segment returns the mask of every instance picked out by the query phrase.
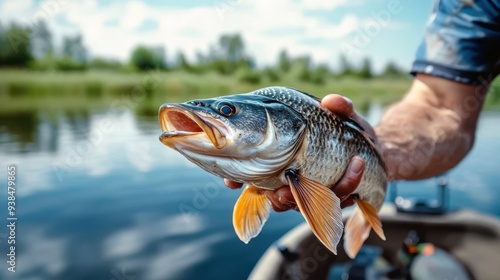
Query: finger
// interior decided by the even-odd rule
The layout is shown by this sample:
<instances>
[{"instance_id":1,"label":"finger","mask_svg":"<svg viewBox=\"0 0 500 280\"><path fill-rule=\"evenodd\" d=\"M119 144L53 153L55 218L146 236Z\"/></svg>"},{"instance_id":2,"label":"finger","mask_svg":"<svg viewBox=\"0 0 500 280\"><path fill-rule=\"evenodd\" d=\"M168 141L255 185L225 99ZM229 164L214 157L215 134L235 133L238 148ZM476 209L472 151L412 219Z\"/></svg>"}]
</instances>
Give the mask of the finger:
<instances>
[{"instance_id":1,"label":"finger","mask_svg":"<svg viewBox=\"0 0 500 280\"><path fill-rule=\"evenodd\" d=\"M277 212L281 212L289 210L289 207L287 207L279 202L278 197L273 194L276 192L272 191L266 191L266 195L271 202L273 210Z\"/></svg>"},{"instance_id":2,"label":"finger","mask_svg":"<svg viewBox=\"0 0 500 280\"><path fill-rule=\"evenodd\" d=\"M273 200L281 209L285 210L296 209L296 203L294 199L289 186L283 186L273 193Z\"/></svg>"},{"instance_id":3,"label":"finger","mask_svg":"<svg viewBox=\"0 0 500 280\"><path fill-rule=\"evenodd\" d=\"M350 117L354 115L353 102L348 98L338 94L329 94L322 99L321 104L322 106L331 111L338 114L343 116Z\"/></svg>"},{"instance_id":4,"label":"finger","mask_svg":"<svg viewBox=\"0 0 500 280\"><path fill-rule=\"evenodd\" d=\"M275 191L270 191L266 192L266 194L272 202L273 208L275 211L280 212L296 208L296 204L294 200L293 196L290 190L289 186L284 186Z\"/></svg>"},{"instance_id":5,"label":"finger","mask_svg":"<svg viewBox=\"0 0 500 280\"><path fill-rule=\"evenodd\" d=\"M292 194L289 186L284 186L280 188L273 194L275 195L280 203L289 209L291 208L295 208L296 204L295 200Z\"/></svg>"},{"instance_id":6,"label":"finger","mask_svg":"<svg viewBox=\"0 0 500 280\"><path fill-rule=\"evenodd\" d=\"M232 189L238 189L242 187L243 183L240 183L236 182L226 179L224 179L224 184L225 182L226 186Z\"/></svg>"},{"instance_id":7,"label":"finger","mask_svg":"<svg viewBox=\"0 0 500 280\"><path fill-rule=\"evenodd\" d=\"M361 180L365 166L365 162L362 158L358 156L354 156L351 160L349 165L345 173L338 183L334 186L333 190L336 195L341 198L349 195L355 191Z\"/></svg>"},{"instance_id":8,"label":"finger","mask_svg":"<svg viewBox=\"0 0 500 280\"><path fill-rule=\"evenodd\" d=\"M329 94L322 99L321 105L327 109L333 112L342 116L347 117L352 119L362 126L367 133L373 137L375 133L373 129L368 122L358 115L354 110L352 101L348 98L338 94Z\"/></svg>"}]
</instances>

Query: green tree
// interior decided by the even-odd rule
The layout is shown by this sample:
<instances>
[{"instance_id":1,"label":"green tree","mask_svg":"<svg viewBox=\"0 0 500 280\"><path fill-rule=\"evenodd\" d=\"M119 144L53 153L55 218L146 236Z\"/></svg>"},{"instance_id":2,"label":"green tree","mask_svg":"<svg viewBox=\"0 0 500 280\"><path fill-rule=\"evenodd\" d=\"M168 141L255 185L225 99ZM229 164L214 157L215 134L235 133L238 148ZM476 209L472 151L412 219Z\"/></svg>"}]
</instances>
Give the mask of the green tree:
<instances>
[{"instance_id":1,"label":"green tree","mask_svg":"<svg viewBox=\"0 0 500 280\"><path fill-rule=\"evenodd\" d=\"M133 51L131 55L130 63L138 69L143 71L157 68L164 69L165 67L164 55L160 54L157 49L145 46L137 46Z\"/></svg>"},{"instance_id":2,"label":"green tree","mask_svg":"<svg viewBox=\"0 0 500 280\"><path fill-rule=\"evenodd\" d=\"M311 60L309 56L302 56L294 59L292 63L292 67L290 68L294 69L294 73L296 73L296 77L301 81L308 82L311 80L311 68L310 70L311 64Z\"/></svg>"},{"instance_id":3,"label":"green tree","mask_svg":"<svg viewBox=\"0 0 500 280\"><path fill-rule=\"evenodd\" d=\"M282 50L279 54L278 61L278 68L279 68L281 72L286 73L290 70L291 66L291 60L288 55L286 50Z\"/></svg>"},{"instance_id":4,"label":"green tree","mask_svg":"<svg viewBox=\"0 0 500 280\"><path fill-rule=\"evenodd\" d=\"M180 69L189 72L193 72L193 68L185 56L180 50L177 54L176 62L176 66Z\"/></svg>"},{"instance_id":5,"label":"green tree","mask_svg":"<svg viewBox=\"0 0 500 280\"><path fill-rule=\"evenodd\" d=\"M363 79L369 79L373 77L373 76L371 68L371 62L369 58L365 58L362 63L362 65L360 69L357 74L358 74L359 77Z\"/></svg>"},{"instance_id":6,"label":"green tree","mask_svg":"<svg viewBox=\"0 0 500 280\"><path fill-rule=\"evenodd\" d=\"M8 34L8 30L3 26L1 22L0 23L0 62L3 61L4 54L8 52L9 50L9 42L7 34Z\"/></svg>"},{"instance_id":7,"label":"green tree","mask_svg":"<svg viewBox=\"0 0 500 280\"><path fill-rule=\"evenodd\" d=\"M40 59L45 57L53 52L53 48L52 35L45 21L41 20L33 25L31 29L31 37L30 35L31 43L31 53L36 59Z\"/></svg>"},{"instance_id":8,"label":"green tree","mask_svg":"<svg viewBox=\"0 0 500 280\"><path fill-rule=\"evenodd\" d=\"M151 49L155 55L159 62L159 68L162 69L167 69L167 68L166 50L164 46L154 46L156 47L151 47Z\"/></svg>"},{"instance_id":9,"label":"green tree","mask_svg":"<svg viewBox=\"0 0 500 280\"><path fill-rule=\"evenodd\" d=\"M62 57L56 58L56 69L62 71L79 71L88 69L86 63L87 63L88 55L87 50L83 42L83 38L80 34L72 36L64 36L62 44Z\"/></svg>"},{"instance_id":10,"label":"green tree","mask_svg":"<svg viewBox=\"0 0 500 280\"><path fill-rule=\"evenodd\" d=\"M239 82L251 84L259 84L262 76L260 72L256 70L254 70L247 68L240 68L237 72L237 77Z\"/></svg>"},{"instance_id":11,"label":"green tree","mask_svg":"<svg viewBox=\"0 0 500 280\"><path fill-rule=\"evenodd\" d=\"M219 43L221 58L231 63L235 64L246 59L244 42L239 34L227 34L223 35L219 38Z\"/></svg>"},{"instance_id":12,"label":"green tree","mask_svg":"<svg viewBox=\"0 0 500 280\"><path fill-rule=\"evenodd\" d=\"M313 70L312 70L310 75L311 77L310 81L313 83L318 84L324 84L329 74L330 76L331 72L327 65L323 64L321 64Z\"/></svg>"},{"instance_id":13,"label":"green tree","mask_svg":"<svg viewBox=\"0 0 500 280\"><path fill-rule=\"evenodd\" d=\"M275 68L271 67L267 67L263 69L262 74L264 76L271 82L276 82L280 80L280 71L279 71Z\"/></svg>"},{"instance_id":14,"label":"green tree","mask_svg":"<svg viewBox=\"0 0 500 280\"><path fill-rule=\"evenodd\" d=\"M340 73L339 71L340 76L351 76L354 74L354 70L347 58L344 54L341 54L340 59Z\"/></svg>"},{"instance_id":15,"label":"green tree","mask_svg":"<svg viewBox=\"0 0 500 280\"><path fill-rule=\"evenodd\" d=\"M405 74L405 72L398 67L395 63L390 61L391 62L388 62L381 74L381 76L386 77L397 77L404 76Z\"/></svg>"},{"instance_id":16,"label":"green tree","mask_svg":"<svg viewBox=\"0 0 500 280\"><path fill-rule=\"evenodd\" d=\"M56 60L56 69L60 71L82 71L87 69L87 65L85 63L77 61L67 56L64 56L57 59Z\"/></svg>"},{"instance_id":17,"label":"green tree","mask_svg":"<svg viewBox=\"0 0 500 280\"><path fill-rule=\"evenodd\" d=\"M218 41L218 44L210 47L206 61L207 68L209 68L223 74L230 74L239 68L254 68L253 61L245 52L245 46L243 40L239 34L227 34L221 36Z\"/></svg>"},{"instance_id":18,"label":"green tree","mask_svg":"<svg viewBox=\"0 0 500 280\"><path fill-rule=\"evenodd\" d=\"M0 24L0 66L19 67L26 67L32 59L32 56L30 50L30 39L29 32L28 28L16 24L12 24L9 29L5 29Z\"/></svg>"},{"instance_id":19,"label":"green tree","mask_svg":"<svg viewBox=\"0 0 500 280\"><path fill-rule=\"evenodd\" d=\"M86 62L88 57L87 50L83 43L83 39L81 35L77 35L73 36L65 36L63 39L62 52L63 56L65 56L77 62L84 63Z\"/></svg>"}]
</instances>

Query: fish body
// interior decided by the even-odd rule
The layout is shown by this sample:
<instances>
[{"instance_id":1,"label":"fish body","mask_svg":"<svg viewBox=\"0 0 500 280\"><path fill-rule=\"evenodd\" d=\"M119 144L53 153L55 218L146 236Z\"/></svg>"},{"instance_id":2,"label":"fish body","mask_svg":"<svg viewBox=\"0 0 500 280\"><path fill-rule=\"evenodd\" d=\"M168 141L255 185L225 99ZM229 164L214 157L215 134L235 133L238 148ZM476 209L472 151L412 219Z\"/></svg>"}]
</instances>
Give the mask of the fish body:
<instances>
[{"instance_id":1,"label":"fish body","mask_svg":"<svg viewBox=\"0 0 500 280\"><path fill-rule=\"evenodd\" d=\"M246 243L260 232L270 212L271 203L263 193L263 189L274 190L288 184L298 206L312 230L321 242L334 253L344 229L339 198L330 190L344 174L351 158L356 155L361 156L367 164L359 185L352 196L358 205L345 226L344 248L350 257L354 258L372 227L381 238L386 240L377 213L384 201L386 188L385 164L375 148L373 142L353 120L338 116L322 108L319 99L295 89L283 87L270 87L247 93L202 100L195 100L180 104L165 104L161 106L159 116L163 132L160 137L160 141L179 152L206 171L219 176L247 184L236 204L233 215L233 224L240 239Z\"/></svg>"}]
</instances>

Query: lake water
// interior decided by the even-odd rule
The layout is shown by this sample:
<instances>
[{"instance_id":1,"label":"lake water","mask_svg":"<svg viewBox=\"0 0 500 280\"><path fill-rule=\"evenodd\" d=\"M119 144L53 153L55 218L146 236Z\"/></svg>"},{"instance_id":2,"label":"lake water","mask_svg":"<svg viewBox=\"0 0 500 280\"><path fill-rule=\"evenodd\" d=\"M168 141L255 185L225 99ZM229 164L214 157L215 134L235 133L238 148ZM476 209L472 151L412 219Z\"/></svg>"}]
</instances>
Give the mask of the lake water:
<instances>
[{"instance_id":1,"label":"lake water","mask_svg":"<svg viewBox=\"0 0 500 280\"><path fill-rule=\"evenodd\" d=\"M232 208L240 192L225 188L221 180L196 167L181 156L158 141L159 129L156 116L141 116L125 110L119 111L69 112L50 114L41 112L6 115L0 115L0 144L1 172L0 218L5 225L0 226L0 279L109 279L117 280L160 279L245 279L261 255L273 242L303 220L298 212L273 213L259 236L246 245L239 241L232 228ZM476 144L470 155L456 168L449 173L451 208L470 208L499 217L500 179L500 114L484 113L480 121ZM7 271L7 167L10 163L17 165L16 184L16 273ZM400 193L411 196L429 196L435 193L433 180L424 182L400 184Z\"/></svg>"}]
</instances>

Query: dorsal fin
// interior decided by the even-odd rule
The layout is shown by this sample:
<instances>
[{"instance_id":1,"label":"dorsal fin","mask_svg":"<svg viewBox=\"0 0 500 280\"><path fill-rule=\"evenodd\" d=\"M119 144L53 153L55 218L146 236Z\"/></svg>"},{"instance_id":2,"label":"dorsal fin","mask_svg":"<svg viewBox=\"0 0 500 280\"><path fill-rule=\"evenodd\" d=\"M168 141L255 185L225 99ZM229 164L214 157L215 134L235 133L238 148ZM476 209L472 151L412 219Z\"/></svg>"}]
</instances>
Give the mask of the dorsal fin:
<instances>
[{"instance_id":1,"label":"dorsal fin","mask_svg":"<svg viewBox=\"0 0 500 280\"><path fill-rule=\"evenodd\" d=\"M366 132L362 126L352 118L343 118L344 122L345 125L359 133L368 143L380 162L385 172L387 172L386 164L378 150L376 145L375 142L376 142L374 138Z\"/></svg>"},{"instance_id":2,"label":"dorsal fin","mask_svg":"<svg viewBox=\"0 0 500 280\"><path fill-rule=\"evenodd\" d=\"M315 96L300 90L292 87L286 87L286 88L296 91L305 95L321 103L321 99Z\"/></svg>"},{"instance_id":3,"label":"dorsal fin","mask_svg":"<svg viewBox=\"0 0 500 280\"><path fill-rule=\"evenodd\" d=\"M343 118L344 122L349 126L354 129L362 131L366 131L365 130L358 122L351 118Z\"/></svg>"}]
</instances>

